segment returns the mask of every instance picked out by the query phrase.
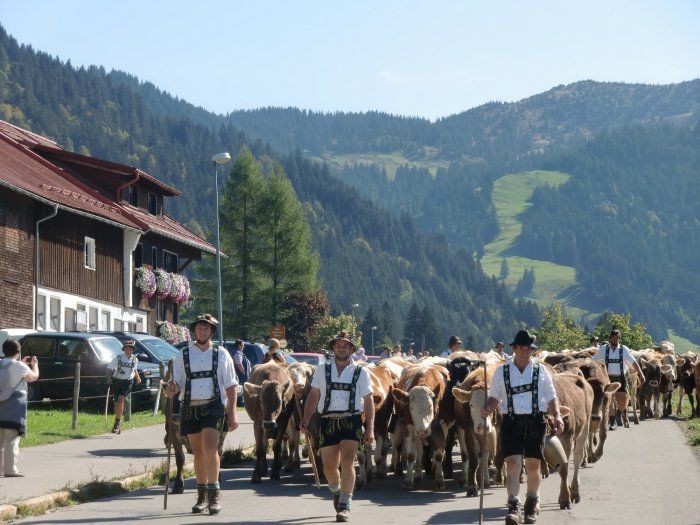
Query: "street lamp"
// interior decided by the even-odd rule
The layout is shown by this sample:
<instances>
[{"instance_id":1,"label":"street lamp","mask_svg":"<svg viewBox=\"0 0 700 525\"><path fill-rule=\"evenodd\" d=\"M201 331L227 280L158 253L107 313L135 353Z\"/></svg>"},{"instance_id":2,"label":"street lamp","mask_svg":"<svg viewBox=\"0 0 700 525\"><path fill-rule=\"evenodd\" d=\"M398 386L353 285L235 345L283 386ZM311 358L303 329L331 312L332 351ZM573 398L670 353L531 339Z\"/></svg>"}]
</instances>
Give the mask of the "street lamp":
<instances>
[{"instance_id":1,"label":"street lamp","mask_svg":"<svg viewBox=\"0 0 700 525\"><path fill-rule=\"evenodd\" d=\"M353 328L353 337L354 339L356 335L355 318L355 309L359 307L360 305L356 303L351 305L351 313Z\"/></svg>"},{"instance_id":2,"label":"street lamp","mask_svg":"<svg viewBox=\"0 0 700 525\"><path fill-rule=\"evenodd\" d=\"M219 323L218 334L220 344L224 345L223 330L222 299L221 262L219 223L219 200L218 177L218 166L230 162L231 156L227 151L213 155L212 160L215 167L215 177L216 217L216 252L217 274L217 296L218 318Z\"/></svg>"},{"instance_id":3,"label":"street lamp","mask_svg":"<svg viewBox=\"0 0 700 525\"><path fill-rule=\"evenodd\" d=\"M371 339L372 351L372 355L376 355L375 347L374 342L374 331L377 330L377 326L372 326L371 329Z\"/></svg>"}]
</instances>

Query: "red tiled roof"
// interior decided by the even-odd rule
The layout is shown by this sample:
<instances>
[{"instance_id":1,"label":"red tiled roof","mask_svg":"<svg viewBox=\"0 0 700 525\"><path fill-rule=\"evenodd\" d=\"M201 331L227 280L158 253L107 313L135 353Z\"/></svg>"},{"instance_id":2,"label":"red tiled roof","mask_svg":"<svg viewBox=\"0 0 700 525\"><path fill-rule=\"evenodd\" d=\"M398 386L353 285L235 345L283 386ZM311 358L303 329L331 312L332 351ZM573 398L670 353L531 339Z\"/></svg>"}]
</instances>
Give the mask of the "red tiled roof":
<instances>
[{"instance_id":1,"label":"red tiled roof","mask_svg":"<svg viewBox=\"0 0 700 525\"><path fill-rule=\"evenodd\" d=\"M143 229L145 225L136 218L128 215L118 206L83 185L78 181L27 148L6 135L0 132L0 184L12 187L71 209L88 213L118 224L136 229Z\"/></svg>"},{"instance_id":2,"label":"red tiled roof","mask_svg":"<svg viewBox=\"0 0 700 525\"><path fill-rule=\"evenodd\" d=\"M60 147L57 143L47 138L11 124L7 122L0 120L0 133L5 135L17 142L31 148L40 145L57 148Z\"/></svg>"},{"instance_id":3,"label":"red tiled roof","mask_svg":"<svg viewBox=\"0 0 700 525\"><path fill-rule=\"evenodd\" d=\"M164 214L160 216L155 216L134 208L129 207L127 211L141 221L147 224L149 231L162 235L195 247L209 253L216 254L216 249L213 245L202 239L183 225L170 217Z\"/></svg>"}]
</instances>

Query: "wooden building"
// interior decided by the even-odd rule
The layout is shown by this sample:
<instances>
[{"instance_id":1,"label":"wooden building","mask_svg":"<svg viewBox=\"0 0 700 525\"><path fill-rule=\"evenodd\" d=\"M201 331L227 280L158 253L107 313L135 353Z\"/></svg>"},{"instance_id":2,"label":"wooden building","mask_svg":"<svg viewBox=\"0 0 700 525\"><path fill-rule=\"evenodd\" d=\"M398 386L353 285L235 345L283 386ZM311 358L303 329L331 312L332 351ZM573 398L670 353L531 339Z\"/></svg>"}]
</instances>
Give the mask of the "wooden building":
<instances>
[{"instance_id":1,"label":"wooden building","mask_svg":"<svg viewBox=\"0 0 700 525\"><path fill-rule=\"evenodd\" d=\"M85 330L131 330L155 333L160 321L178 322L178 307L172 300L144 296L134 285L134 274L137 267L161 268L180 275L190 263L201 259L202 253L215 253L214 247L163 212L163 199L178 197L180 192L136 168L66 151L53 141L0 120L0 283L0 328L31 328L54 331Z\"/></svg>"}]
</instances>

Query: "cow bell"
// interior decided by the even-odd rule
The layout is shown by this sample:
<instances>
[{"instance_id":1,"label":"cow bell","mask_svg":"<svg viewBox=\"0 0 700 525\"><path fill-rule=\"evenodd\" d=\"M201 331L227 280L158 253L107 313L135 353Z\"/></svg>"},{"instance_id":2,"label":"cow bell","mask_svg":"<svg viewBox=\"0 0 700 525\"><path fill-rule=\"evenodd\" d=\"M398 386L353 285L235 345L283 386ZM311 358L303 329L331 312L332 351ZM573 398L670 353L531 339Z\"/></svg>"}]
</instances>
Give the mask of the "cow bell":
<instances>
[{"instance_id":1,"label":"cow bell","mask_svg":"<svg viewBox=\"0 0 700 525\"><path fill-rule=\"evenodd\" d=\"M558 437L551 435L547 435L545 439L544 454L545 459L551 468L557 470L559 466L567 463L567 459L562 445Z\"/></svg>"}]
</instances>

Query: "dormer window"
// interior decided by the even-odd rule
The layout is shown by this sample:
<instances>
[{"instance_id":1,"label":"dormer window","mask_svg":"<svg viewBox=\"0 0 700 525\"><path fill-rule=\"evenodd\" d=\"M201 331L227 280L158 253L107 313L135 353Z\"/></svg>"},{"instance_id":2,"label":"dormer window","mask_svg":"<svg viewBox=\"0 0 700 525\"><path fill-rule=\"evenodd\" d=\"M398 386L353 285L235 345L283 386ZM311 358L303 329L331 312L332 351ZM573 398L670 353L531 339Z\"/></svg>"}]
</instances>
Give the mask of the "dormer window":
<instances>
[{"instance_id":1,"label":"dormer window","mask_svg":"<svg viewBox=\"0 0 700 525\"><path fill-rule=\"evenodd\" d=\"M135 207L138 207L138 190L136 186L135 185L131 185L127 187L128 193L128 200L129 204Z\"/></svg>"},{"instance_id":2,"label":"dormer window","mask_svg":"<svg viewBox=\"0 0 700 525\"><path fill-rule=\"evenodd\" d=\"M149 214L154 215L158 215L158 202L157 195L154 194L149 192L148 195L148 210Z\"/></svg>"}]
</instances>

